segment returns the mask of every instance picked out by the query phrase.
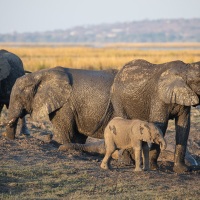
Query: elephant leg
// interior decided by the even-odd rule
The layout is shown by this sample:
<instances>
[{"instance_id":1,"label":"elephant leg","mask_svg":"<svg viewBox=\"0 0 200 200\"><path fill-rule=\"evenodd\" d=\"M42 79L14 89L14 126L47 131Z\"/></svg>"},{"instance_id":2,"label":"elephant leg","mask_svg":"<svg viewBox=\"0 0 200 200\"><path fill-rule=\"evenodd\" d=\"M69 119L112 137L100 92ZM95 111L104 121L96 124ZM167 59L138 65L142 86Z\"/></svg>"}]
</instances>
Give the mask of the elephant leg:
<instances>
[{"instance_id":1,"label":"elephant leg","mask_svg":"<svg viewBox=\"0 0 200 200\"><path fill-rule=\"evenodd\" d=\"M104 142L102 139L102 141L87 143L85 144L71 143L61 145L59 148L60 151L75 150L83 151L88 153L95 154L100 154L105 155L106 151ZM118 160L118 157L117 158Z\"/></svg>"},{"instance_id":2,"label":"elephant leg","mask_svg":"<svg viewBox=\"0 0 200 200\"><path fill-rule=\"evenodd\" d=\"M25 117L19 119L20 130L20 134L27 135L27 136L31 134L30 133L27 127L26 121Z\"/></svg>"},{"instance_id":3,"label":"elephant leg","mask_svg":"<svg viewBox=\"0 0 200 200\"><path fill-rule=\"evenodd\" d=\"M102 169L109 169L111 157L112 153L114 152L116 148L114 143L109 141L105 141L106 151L106 153L102 161L101 165L100 165Z\"/></svg>"},{"instance_id":4,"label":"elephant leg","mask_svg":"<svg viewBox=\"0 0 200 200\"><path fill-rule=\"evenodd\" d=\"M87 136L84 135L76 132L76 133L73 134L73 138L71 139L71 143L68 142L63 144L64 145L59 146L59 151L75 150L82 151L86 151L87 149L87 145L85 143L87 139Z\"/></svg>"},{"instance_id":5,"label":"elephant leg","mask_svg":"<svg viewBox=\"0 0 200 200\"><path fill-rule=\"evenodd\" d=\"M101 164L101 168L104 169L109 169L110 167L109 168L110 164L111 156L112 154L115 150L115 145L113 144L114 145L110 145L110 146L106 148L106 154L103 159Z\"/></svg>"},{"instance_id":6,"label":"elephant leg","mask_svg":"<svg viewBox=\"0 0 200 200\"><path fill-rule=\"evenodd\" d=\"M76 126L73 113L70 108L66 108L62 107L62 108L54 112L49 115L49 118L53 126L53 134L52 143L56 142L59 146L59 144L71 143L74 137L76 129L75 130Z\"/></svg>"},{"instance_id":7,"label":"elephant leg","mask_svg":"<svg viewBox=\"0 0 200 200\"><path fill-rule=\"evenodd\" d=\"M159 169L159 167L157 163L157 161L161 151L160 149L160 145L153 143L150 148L149 154L150 160L150 168L151 170L155 170ZM150 121L158 121L154 124L159 128L160 128L163 134L163 138L164 137L168 125L168 121L164 122L158 122L159 120L154 117L156 117L155 114L153 119L152 117ZM165 113L164 111L162 114ZM154 113L153 110L152 113ZM165 118L164 115L163 118Z\"/></svg>"},{"instance_id":8,"label":"elephant leg","mask_svg":"<svg viewBox=\"0 0 200 200\"><path fill-rule=\"evenodd\" d=\"M176 147L174 161L174 166L173 170L178 173L180 173L185 172L189 170L188 166L185 163L185 158L187 146L187 144L190 128L190 107L187 107L182 114L176 118L175 117L176 135Z\"/></svg>"},{"instance_id":9,"label":"elephant leg","mask_svg":"<svg viewBox=\"0 0 200 200\"><path fill-rule=\"evenodd\" d=\"M180 145L176 145L176 147L174 159L174 165L173 170L178 173L182 173L183 172L188 171L188 168L186 164L185 163L186 146Z\"/></svg>"},{"instance_id":10,"label":"elephant leg","mask_svg":"<svg viewBox=\"0 0 200 200\"><path fill-rule=\"evenodd\" d=\"M135 148L135 171L142 171L141 164L142 149L140 148Z\"/></svg>"},{"instance_id":11,"label":"elephant leg","mask_svg":"<svg viewBox=\"0 0 200 200\"><path fill-rule=\"evenodd\" d=\"M156 144L152 144L151 148L149 152L150 162L150 166L151 170L157 170L159 167L157 163L157 160L160 154L160 146Z\"/></svg>"},{"instance_id":12,"label":"elephant leg","mask_svg":"<svg viewBox=\"0 0 200 200\"><path fill-rule=\"evenodd\" d=\"M148 142L143 142L142 147L143 152L142 150L143 158L143 169L146 170L144 171L149 170L149 147L147 143Z\"/></svg>"}]
</instances>

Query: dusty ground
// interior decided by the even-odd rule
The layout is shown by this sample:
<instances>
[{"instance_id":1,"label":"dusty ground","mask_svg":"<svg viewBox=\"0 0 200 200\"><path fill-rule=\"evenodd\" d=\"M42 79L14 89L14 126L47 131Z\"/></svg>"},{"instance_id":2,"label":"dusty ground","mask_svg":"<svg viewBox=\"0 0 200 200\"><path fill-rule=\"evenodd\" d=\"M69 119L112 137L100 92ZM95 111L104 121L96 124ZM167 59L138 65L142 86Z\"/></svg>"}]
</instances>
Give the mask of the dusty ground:
<instances>
[{"instance_id":1,"label":"dusty ground","mask_svg":"<svg viewBox=\"0 0 200 200\"><path fill-rule=\"evenodd\" d=\"M189 150L198 163L198 166L193 167L193 171L183 174L177 174L172 171L173 163L173 150L171 149L162 153L159 159L160 170L156 171L140 172L133 172L133 165L119 165L116 161L112 161L113 171L105 171L100 169L100 163L103 156L91 155L81 152L74 151L64 152L60 152L53 146L48 143L48 137L51 132L52 128L50 124L46 122L42 123L35 123L28 119L28 125L32 137L28 137L17 135L17 140L11 141L2 138L1 134L5 128L0 129L0 199L117 199L178 199L200 199L200 173L199 169L200 165L200 112L193 109L192 116L191 131L188 144ZM173 145L174 141L174 133L173 122L170 122L168 131L166 135L168 143ZM3 112L2 121L6 117Z\"/></svg>"}]
</instances>

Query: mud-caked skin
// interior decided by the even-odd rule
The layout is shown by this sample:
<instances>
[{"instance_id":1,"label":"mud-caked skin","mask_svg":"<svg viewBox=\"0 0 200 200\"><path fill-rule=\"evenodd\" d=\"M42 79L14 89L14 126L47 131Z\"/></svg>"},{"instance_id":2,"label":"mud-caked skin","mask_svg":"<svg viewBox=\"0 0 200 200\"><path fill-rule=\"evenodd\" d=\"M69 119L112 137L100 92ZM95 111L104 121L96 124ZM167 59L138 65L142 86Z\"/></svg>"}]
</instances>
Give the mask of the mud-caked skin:
<instances>
[{"instance_id":1,"label":"mud-caked skin","mask_svg":"<svg viewBox=\"0 0 200 200\"><path fill-rule=\"evenodd\" d=\"M2 49L1 51L0 49L0 114L5 104L8 109L9 106L10 96L12 88L14 84L17 79L18 78L24 75L25 75L25 70L24 72L23 64L20 58L16 55L12 53ZM21 119L20 120L20 125L21 125L20 129L20 133L22 134L29 135L29 133L28 129L26 125L25 118Z\"/></svg>"},{"instance_id":2,"label":"mud-caked skin","mask_svg":"<svg viewBox=\"0 0 200 200\"><path fill-rule=\"evenodd\" d=\"M129 119L139 119L155 123L162 131L165 135L169 119L175 119L176 137L176 145L174 165L174 172L183 172L188 170L184 160L190 127L190 112L191 106L195 106L199 104L200 86L200 62L188 64L181 61L174 61L162 64L153 64L143 60L134 60L125 65L118 73L115 78L112 89L112 95L111 100L116 116ZM158 168L157 161L160 151L159 145L153 144L150 151L150 162L152 170Z\"/></svg>"},{"instance_id":3,"label":"mud-caked skin","mask_svg":"<svg viewBox=\"0 0 200 200\"><path fill-rule=\"evenodd\" d=\"M32 73L18 79L15 84L12 91L8 116L10 123L7 127L6 133L9 138L14 138L16 131L16 123L20 116L21 118L28 113L32 116L33 120L39 120L49 118L53 126L53 141L59 144L77 143L84 144L88 136L99 138L103 138L104 123L96 132L95 130L99 122L105 113L105 110L109 109L107 108L110 95L110 89L113 82L116 70L104 70L100 71L72 69L60 67L56 67L51 69L47 69ZM112 116L112 112L108 112L107 115L108 119Z\"/></svg>"},{"instance_id":4,"label":"mud-caked skin","mask_svg":"<svg viewBox=\"0 0 200 200\"><path fill-rule=\"evenodd\" d=\"M162 151L163 150L167 147L166 142L163 137L161 130L152 123L150 123L143 121L137 119L133 120L124 119L120 117L115 117L110 121L105 129L104 136L105 140L106 152L105 156L101 164L101 168L105 169L109 169L109 163L111 156L115 151L117 149L128 149L133 148L135 153L135 171L142 171L141 164L142 150L143 152L143 169L148 171L149 167L149 148L147 142L150 143L155 143L161 146Z\"/></svg>"},{"instance_id":5,"label":"mud-caked skin","mask_svg":"<svg viewBox=\"0 0 200 200\"><path fill-rule=\"evenodd\" d=\"M138 119L155 123L162 131L165 135L169 119L175 119L176 133L176 143L174 171L179 172L183 172L188 170L184 160L189 132L190 126L190 110L191 106L199 105L200 85L200 62L189 64L179 61L175 61L158 65L152 64L144 60L135 60L125 65L118 73L111 71L99 71L85 70L65 69L60 67L47 70L42 70L18 79L13 89L11 96L9 112L9 119L11 123L7 127L7 137L14 138L16 126L16 121L27 113L32 114L33 118L39 118L48 115L54 127L54 140L61 144L68 143L79 143L84 144L88 136L99 138L103 138L103 131L109 120L116 116L129 119ZM157 161L160 151L159 145L152 145L150 152L150 162L152 170L158 168ZM81 149L87 149L87 143L86 146L80 145ZM92 145L90 149L92 152Z\"/></svg>"}]
</instances>

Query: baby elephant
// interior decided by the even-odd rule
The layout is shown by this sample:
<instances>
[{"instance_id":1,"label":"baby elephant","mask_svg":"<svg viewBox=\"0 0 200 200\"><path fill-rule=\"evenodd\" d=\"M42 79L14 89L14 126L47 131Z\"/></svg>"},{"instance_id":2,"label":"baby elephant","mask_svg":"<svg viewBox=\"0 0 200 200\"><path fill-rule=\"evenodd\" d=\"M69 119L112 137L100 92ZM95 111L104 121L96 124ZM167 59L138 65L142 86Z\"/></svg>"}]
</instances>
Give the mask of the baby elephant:
<instances>
[{"instance_id":1,"label":"baby elephant","mask_svg":"<svg viewBox=\"0 0 200 200\"><path fill-rule=\"evenodd\" d=\"M147 142L152 143L160 144L161 151L165 149L167 145L165 139L163 138L163 134L161 130L152 123L149 123L145 121L137 120L139 119L132 120L124 119L120 117L116 117L110 121L106 127L104 133L106 152L105 156L101 164L101 168L105 169L109 169L108 165L112 154L116 149L123 149L134 148L135 154L135 171L142 171L141 164L142 150L143 148L143 169L148 171L149 167L149 148Z\"/></svg>"}]
</instances>

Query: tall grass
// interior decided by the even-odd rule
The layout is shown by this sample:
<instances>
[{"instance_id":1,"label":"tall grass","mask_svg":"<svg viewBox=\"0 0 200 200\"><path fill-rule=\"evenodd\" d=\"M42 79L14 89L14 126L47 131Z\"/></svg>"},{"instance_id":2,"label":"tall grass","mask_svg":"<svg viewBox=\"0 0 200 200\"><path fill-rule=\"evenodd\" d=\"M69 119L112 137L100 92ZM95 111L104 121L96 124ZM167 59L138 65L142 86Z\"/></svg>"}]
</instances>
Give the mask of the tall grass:
<instances>
[{"instance_id":1,"label":"tall grass","mask_svg":"<svg viewBox=\"0 0 200 200\"><path fill-rule=\"evenodd\" d=\"M23 60L24 66L26 70L35 71L46 68L51 68L57 66L61 66L73 68L95 69L120 68L126 63L134 59L144 59L150 62L155 63L161 63L168 62L174 60L181 60L187 63L195 62L200 60L200 43L187 43L173 44L167 43L162 44L156 43L157 44L148 43L145 44L108 44L102 47L90 47L81 45L79 46L68 46L60 44L54 45L48 44L38 45L29 44L31 45L24 45L22 44L15 46L11 44L0 44L1 49L3 48L16 54Z\"/></svg>"}]
</instances>

